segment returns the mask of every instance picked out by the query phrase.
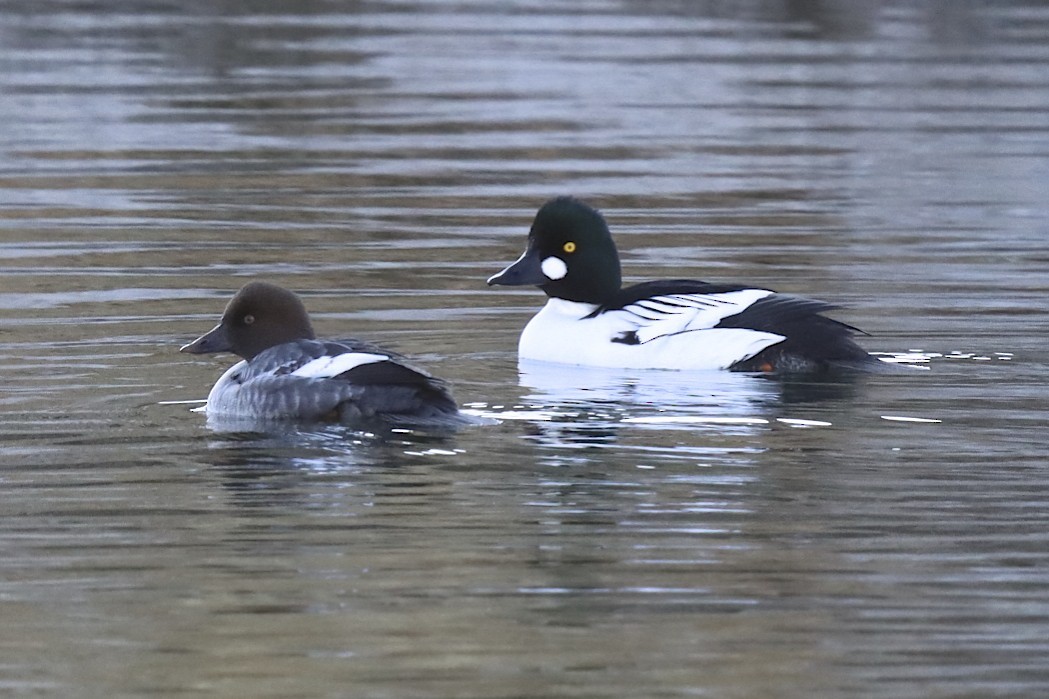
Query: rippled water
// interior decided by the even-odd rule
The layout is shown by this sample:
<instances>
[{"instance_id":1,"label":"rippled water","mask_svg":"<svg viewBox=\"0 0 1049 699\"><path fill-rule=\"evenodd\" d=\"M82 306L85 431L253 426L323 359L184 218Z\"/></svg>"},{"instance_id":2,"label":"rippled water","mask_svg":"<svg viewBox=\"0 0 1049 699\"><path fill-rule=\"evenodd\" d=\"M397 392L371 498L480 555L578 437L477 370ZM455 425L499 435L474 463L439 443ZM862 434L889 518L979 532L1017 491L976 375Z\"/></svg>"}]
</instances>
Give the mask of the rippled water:
<instances>
[{"instance_id":1,"label":"rippled water","mask_svg":"<svg viewBox=\"0 0 1049 699\"><path fill-rule=\"evenodd\" d=\"M1049 692L1049 533L1045 390L1049 137L1049 10L1040 2L512 2L84 2L9 0L0 7L0 365L0 692L12 696L497 697L1042 696ZM926 370L814 383L725 374L557 372L516 364L516 335L544 299L533 289L486 289L484 279L519 254L533 212L548 196L572 192L603 208L617 237L629 280L675 276L744 281L844 304L837 316L870 332L869 350L923 357ZM460 404L499 421L442 438L402 432L380 437L330 427L263 435L214 431L192 407L233 359L179 355L176 347L211 327L232 291L254 277L300 290L321 334L363 337L397 347L454 383Z\"/></svg>"}]
</instances>

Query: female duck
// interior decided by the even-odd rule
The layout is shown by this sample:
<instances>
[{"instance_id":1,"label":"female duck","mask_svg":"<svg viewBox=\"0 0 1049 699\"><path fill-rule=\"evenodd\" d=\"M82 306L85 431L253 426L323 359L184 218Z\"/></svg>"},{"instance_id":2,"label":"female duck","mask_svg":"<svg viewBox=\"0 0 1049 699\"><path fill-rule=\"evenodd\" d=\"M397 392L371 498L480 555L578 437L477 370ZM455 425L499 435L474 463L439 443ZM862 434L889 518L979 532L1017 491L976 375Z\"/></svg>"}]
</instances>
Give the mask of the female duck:
<instances>
[{"instance_id":1,"label":"female duck","mask_svg":"<svg viewBox=\"0 0 1049 699\"><path fill-rule=\"evenodd\" d=\"M646 282L622 289L619 257L607 225L598 211L569 196L547 201L539 210L530 230L526 250L518 260L488 280L488 285L537 285L550 297L545 307L527 324L519 340L519 356L523 359L603 367L688 370L723 369L742 371L787 372L816 371L834 367L874 366L877 361L850 339L857 329L819 314L835 307L829 304L746 286L677 279Z\"/></svg>"},{"instance_id":2,"label":"female duck","mask_svg":"<svg viewBox=\"0 0 1049 699\"><path fill-rule=\"evenodd\" d=\"M406 364L401 356L357 340L317 341L306 310L296 294L270 283L252 282L244 286L228 304L216 328L180 349L191 354L230 352L244 359L227 370L210 391L206 409L209 415L269 420L333 421L347 423L374 420L401 423L456 417L458 409L444 382Z\"/></svg>"}]
</instances>

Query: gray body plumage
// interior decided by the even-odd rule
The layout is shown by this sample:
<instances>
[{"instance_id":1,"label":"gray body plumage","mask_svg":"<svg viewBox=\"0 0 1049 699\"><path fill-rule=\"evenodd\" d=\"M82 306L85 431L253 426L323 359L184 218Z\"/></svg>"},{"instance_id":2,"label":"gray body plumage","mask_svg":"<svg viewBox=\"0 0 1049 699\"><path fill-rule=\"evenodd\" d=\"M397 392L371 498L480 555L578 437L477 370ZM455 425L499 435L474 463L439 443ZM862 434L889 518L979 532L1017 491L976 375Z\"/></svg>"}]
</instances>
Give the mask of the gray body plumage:
<instances>
[{"instance_id":1,"label":"gray body plumage","mask_svg":"<svg viewBox=\"0 0 1049 699\"><path fill-rule=\"evenodd\" d=\"M348 422L373 419L404 421L454 415L456 407L443 382L418 369L409 366L398 356L368 344L354 341L326 342L315 340L297 340L267 349L250 360L244 360L231 367L217 382L209 394L207 408L208 414L265 419L287 419ZM325 363L331 371L324 372ZM322 369L310 369L319 364Z\"/></svg>"}]
</instances>

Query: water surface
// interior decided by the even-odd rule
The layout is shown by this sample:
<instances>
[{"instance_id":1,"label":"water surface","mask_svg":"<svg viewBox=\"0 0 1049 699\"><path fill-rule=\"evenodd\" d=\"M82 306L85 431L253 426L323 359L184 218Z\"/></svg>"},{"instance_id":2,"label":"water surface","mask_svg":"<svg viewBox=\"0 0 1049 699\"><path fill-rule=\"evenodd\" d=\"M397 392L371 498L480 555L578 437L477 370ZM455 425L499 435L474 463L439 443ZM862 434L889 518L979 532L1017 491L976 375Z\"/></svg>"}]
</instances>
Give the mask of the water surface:
<instances>
[{"instance_id":1,"label":"water surface","mask_svg":"<svg viewBox=\"0 0 1049 699\"><path fill-rule=\"evenodd\" d=\"M0 11L0 410L0 687L7 696L466 697L1042 696L1049 691L1049 569L1044 395L1049 145L1049 14L1041 3L681 2L275 2L91 3L9 0ZM870 351L921 358L924 370L808 383L742 375L563 371L516 364L516 335L544 299L535 289L486 289L484 279L518 256L534 210L548 197L569 192L600 206L614 228L628 281L674 276L743 281L843 304L836 316L867 331ZM191 408L233 359L179 355L176 348L212 326L233 290L255 277L299 290L323 335L360 337L394 346L452 382L463 407L499 420L449 436L372 435L329 426L258 434L217 430Z\"/></svg>"}]
</instances>

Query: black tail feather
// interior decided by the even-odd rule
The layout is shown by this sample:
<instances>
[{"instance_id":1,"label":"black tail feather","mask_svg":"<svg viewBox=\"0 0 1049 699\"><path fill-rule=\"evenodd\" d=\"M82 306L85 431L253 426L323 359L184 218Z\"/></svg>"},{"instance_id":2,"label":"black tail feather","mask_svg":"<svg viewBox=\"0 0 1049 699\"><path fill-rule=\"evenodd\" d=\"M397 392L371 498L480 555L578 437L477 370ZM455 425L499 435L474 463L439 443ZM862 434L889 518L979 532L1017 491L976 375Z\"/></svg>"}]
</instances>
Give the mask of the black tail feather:
<instances>
[{"instance_id":1,"label":"black tail feather","mask_svg":"<svg viewBox=\"0 0 1049 699\"><path fill-rule=\"evenodd\" d=\"M752 329L784 336L784 340L748 359L737 363L730 368L741 371L809 372L843 367L856 368L878 364L877 360L851 339L854 334L868 335L860 329L819 314L835 309L834 305L819 301L779 294L774 294L756 302L739 314L723 319L717 327Z\"/></svg>"}]
</instances>

